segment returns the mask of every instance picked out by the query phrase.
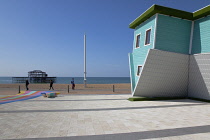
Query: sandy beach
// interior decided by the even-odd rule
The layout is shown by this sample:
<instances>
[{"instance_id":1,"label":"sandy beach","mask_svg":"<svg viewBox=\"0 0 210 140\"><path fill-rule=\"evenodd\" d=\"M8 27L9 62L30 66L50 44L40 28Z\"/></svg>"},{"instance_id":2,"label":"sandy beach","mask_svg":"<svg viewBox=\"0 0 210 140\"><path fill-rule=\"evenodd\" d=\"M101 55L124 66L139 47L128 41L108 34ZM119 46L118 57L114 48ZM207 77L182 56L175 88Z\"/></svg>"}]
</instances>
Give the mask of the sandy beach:
<instances>
[{"instance_id":1,"label":"sandy beach","mask_svg":"<svg viewBox=\"0 0 210 140\"><path fill-rule=\"evenodd\" d=\"M87 84L87 86L85 89L83 84L76 84L76 86L75 90L73 90L71 89L71 85L69 85L69 93L68 92L68 84L55 84L53 85L54 89L54 91L59 92L62 94L130 94L131 93L131 89L130 84L126 84ZM19 85L21 91L25 91L25 84L21 84L17 83L18 84L0 84L0 95L14 95L18 93L19 91ZM32 91L48 91L49 89L49 84L30 84L29 86L29 90ZM113 85L114 85L115 91L114 93L113 91Z\"/></svg>"}]
</instances>

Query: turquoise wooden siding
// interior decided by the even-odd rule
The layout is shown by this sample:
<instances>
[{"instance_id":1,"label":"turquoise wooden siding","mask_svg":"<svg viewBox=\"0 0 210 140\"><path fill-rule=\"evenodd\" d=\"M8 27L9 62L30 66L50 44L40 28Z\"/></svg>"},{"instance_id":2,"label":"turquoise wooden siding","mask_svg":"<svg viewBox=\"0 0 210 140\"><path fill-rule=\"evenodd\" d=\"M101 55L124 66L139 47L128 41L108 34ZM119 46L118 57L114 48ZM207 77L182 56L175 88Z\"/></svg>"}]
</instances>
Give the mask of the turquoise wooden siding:
<instances>
[{"instance_id":1,"label":"turquoise wooden siding","mask_svg":"<svg viewBox=\"0 0 210 140\"><path fill-rule=\"evenodd\" d=\"M192 54L201 53L209 53L210 51L210 16L209 16L202 18L198 20L194 21L194 30L193 41L192 50Z\"/></svg>"},{"instance_id":2,"label":"turquoise wooden siding","mask_svg":"<svg viewBox=\"0 0 210 140\"><path fill-rule=\"evenodd\" d=\"M132 55L133 65L132 77L133 81L132 86L133 84L133 89L134 89L139 77L138 75L137 77L137 69L138 65L142 65L142 67L146 58L147 53L149 49L153 48L154 37L155 25L155 21L156 17L155 15L140 25L135 28L134 35L133 51ZM145 42L146 30L150 29L151 27L151 32L150 45L146 45L145 47ZM140 35L140 47L138 48L136 48L136 37L139 33Z\"/></svg>"},{"instance_id":3,"label":"turquoise wooden siding","mask_svg":"<svg viewBox=\"0 0 210 140\"><path fill-rule=\"evenodd\" d=\"M133 54L131 53L129 53L130 67L131 76L130 74L131 78L132 87L131 87L133 91L135 87L135 80L134 75L135 77L134 73L134 69L133 58Z\"/></svg>"},{"instance_id":4,"label":"turquoise wooden siding","mask_svg":"<svg viewBox=\"0 0 210 140\"><path fill-rule=\"evenodd\" d=\"M190 39L191 27L192 21L182 19L168 16L164 15L158 15L157 29L156 36L156 42L155 49L156 49L173 52L187 54L189 53L189 47Z\"/></svg>"}]
</instances>

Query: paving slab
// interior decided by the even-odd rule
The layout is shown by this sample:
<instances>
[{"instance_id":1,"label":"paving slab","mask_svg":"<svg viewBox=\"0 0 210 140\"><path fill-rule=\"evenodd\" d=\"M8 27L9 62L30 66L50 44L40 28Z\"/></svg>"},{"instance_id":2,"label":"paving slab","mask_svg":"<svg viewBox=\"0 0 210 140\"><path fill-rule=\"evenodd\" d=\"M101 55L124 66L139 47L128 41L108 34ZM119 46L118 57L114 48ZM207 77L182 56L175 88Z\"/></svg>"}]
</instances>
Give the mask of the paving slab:
<instances>
[{"instance_id":1,"label":"paving slab","mask_svg":"<svg viewBox=\"0 0 210 140\"><path fill-rule=\"evenodd\" d=\"M154 139L152 140L161 139L165 140L182 139L200 139L205 140L210 139L210 104L202 102L185 99L181 100L153 101L139 101L133 102L126 100L131 96L128 94L121 95L61 95L55 98L49 98L39 97L34 99L0 105L0 139L44 139L54 139L63 140L67 139L76 140L108 140L114 139L121 140Z\"/></svg>"}]
</instances>

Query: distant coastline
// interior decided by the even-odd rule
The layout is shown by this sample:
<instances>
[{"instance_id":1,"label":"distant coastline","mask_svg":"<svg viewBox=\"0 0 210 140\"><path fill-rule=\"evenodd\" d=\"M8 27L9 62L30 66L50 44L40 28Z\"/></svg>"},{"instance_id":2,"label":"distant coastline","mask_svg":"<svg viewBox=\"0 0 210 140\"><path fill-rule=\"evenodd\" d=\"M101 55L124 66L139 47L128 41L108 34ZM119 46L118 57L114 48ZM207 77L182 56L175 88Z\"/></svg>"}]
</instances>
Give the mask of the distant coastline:
<instances>
[{"instance_id":1,"label":"distant coastline","mask_svg":"<svg viewBox=\"0 0 210 140\"><path fill-rule=\"evenodd\" d=\"M130 77L87 77L87 83L90 84L108 84L125 83L130 83ZM57 77L56 84L70 84L71 79L74 78L76 84L83 84L84 78L82 77ZM12 84L12 77L0 77L0 84Z\"/></svg>"}]
</instances>

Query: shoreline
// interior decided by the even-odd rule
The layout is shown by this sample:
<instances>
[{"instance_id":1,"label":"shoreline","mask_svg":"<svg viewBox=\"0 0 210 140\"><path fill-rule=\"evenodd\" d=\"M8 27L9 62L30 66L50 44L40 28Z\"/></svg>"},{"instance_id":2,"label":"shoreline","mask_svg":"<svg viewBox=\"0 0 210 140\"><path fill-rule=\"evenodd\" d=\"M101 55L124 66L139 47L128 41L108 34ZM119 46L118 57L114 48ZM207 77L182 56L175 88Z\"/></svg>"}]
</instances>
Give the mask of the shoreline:
<instances>
[{"instance_id":1,"label":"shoreline","mask_svg":"<svg viewBox=\"0 0 210 140\"><path fill-rule=\"evenodd\" d=\"M76 84L75 90L72 90L70 84L55 84L57 83L53 84L54 90L50 90L52 91L59 92L62 94L127 94L131 94L131 87L129 83L110 84L87 84L87 86L88 87L84 88L84 84ZM21 83L14 83L12 84L0 84L0 95L14 95L18 94L19 90L19 85L21 91L26 91L25 84ZM36 84L32 83L34 84L29 84L29 86L28 86L30 91L49 91L49 84ZM114 91L116 92L113 92L113 84L114 86ZM68 92L68 85L69 87L69 93Z\"/></svg>"}]
</instances>

